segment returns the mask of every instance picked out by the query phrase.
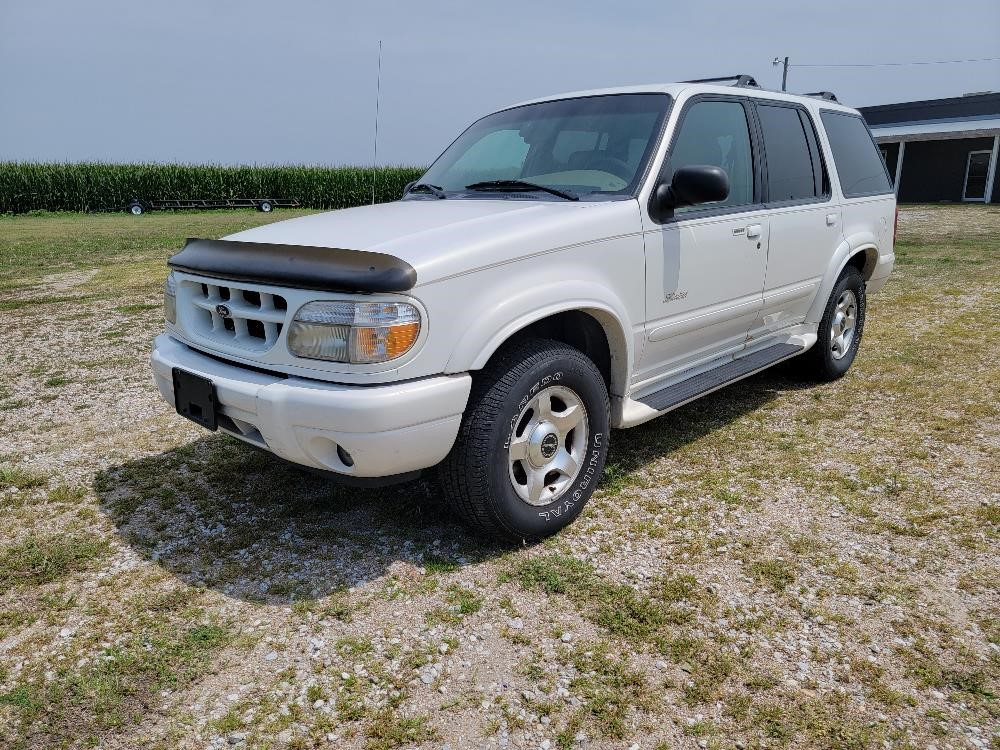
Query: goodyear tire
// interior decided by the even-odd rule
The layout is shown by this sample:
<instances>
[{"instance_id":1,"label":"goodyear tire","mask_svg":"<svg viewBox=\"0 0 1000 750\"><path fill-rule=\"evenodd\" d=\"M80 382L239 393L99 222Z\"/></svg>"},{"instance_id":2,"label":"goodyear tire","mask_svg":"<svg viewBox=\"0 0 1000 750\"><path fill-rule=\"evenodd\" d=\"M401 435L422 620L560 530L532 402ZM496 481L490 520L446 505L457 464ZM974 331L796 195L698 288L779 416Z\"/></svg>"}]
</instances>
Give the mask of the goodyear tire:
<instances>
[{"instance_id":1,"label":"goodyear tire","mask_svg":"<svg viewBox=\"0 0 1000 750\"><path fill-rule=\"evenodd\" d=\"M609 439L609 399L604 379L592 361L577 349L552 340L529 339L502 348L475 380L456 443L440 470L442 486L450 506L462 522L479 532L505 540L529 541L539 539L561 530L579 516L596 487L606 459Z\"/></svg>"}]
</instances>

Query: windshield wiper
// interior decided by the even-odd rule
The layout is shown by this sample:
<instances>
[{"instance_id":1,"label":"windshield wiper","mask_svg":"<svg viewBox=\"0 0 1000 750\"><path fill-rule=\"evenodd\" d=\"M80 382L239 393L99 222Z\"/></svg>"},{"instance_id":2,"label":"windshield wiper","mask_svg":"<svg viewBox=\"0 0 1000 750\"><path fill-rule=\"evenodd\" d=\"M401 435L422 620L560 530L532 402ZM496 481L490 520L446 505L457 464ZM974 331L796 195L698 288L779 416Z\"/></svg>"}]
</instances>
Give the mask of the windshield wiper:
<instances>
[{"instance_id":1,"label":"windshield wiper","mask_svg":"<svg viewBox=\"0 0 1000 750\"><path fill-rule=\"evenodd\" d=\"M432 194L439 199L445 199L447 196L443 189L438 186L426 183L417 183L409 188L408 193L414 192L420 190L424 190Z\"/></svg>"},{"instance_id":2,"label":"windshield wiper","mask_svg":"<svg viewBox=\"0 0 1000 750\"><path fill-rule=\"evenodd\" d=\"M578 201L580 197L573 193L517 179L508 179L506 180L495 180L478 182L465 186L466 189L476 191L505 190L542 191L572 201Z\"/></svg>"}]
</instances>

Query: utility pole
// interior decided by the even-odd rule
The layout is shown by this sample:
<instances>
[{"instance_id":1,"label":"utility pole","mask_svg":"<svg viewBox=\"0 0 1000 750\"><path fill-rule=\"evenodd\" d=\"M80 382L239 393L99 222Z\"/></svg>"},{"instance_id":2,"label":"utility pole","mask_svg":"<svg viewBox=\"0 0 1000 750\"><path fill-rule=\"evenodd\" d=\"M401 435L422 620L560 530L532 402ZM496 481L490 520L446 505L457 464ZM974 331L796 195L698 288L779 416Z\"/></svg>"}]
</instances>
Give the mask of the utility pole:
<instances>
[{"instance_id":1,"label":"utility pole","mask_svg":"<svg viewBox=\"0 0 1000 750\"><path fill-rule=\"evenodd\" d=\"M372 186L372 206L376 201L377 156L378 146L379 107L380 103L381 73L382 51L382 40L379 40L378 53L377 83L374 134L373 159Z\"/></svg>"},{"instance_id":2,"label":"utility pole","mask_svg":"<svg viewBox=\"0 0 1000 750\"><path fill-rule=\"evenodd\" d=\"M787 79L789 63L789 56L785 56L782 61L781 57L776 57L771 64L775 66L779 65L783 65L782 82L781 89L783 92L787 90Z\"/></svg>"}]
</instances>

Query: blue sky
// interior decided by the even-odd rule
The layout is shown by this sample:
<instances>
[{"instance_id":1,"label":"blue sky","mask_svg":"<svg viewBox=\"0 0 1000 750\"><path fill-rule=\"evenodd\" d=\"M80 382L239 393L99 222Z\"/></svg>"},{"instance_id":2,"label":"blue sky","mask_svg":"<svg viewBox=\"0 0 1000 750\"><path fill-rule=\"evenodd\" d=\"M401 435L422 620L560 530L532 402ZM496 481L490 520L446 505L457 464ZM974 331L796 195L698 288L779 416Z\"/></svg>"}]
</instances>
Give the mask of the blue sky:
<instances>
[{"instance_id":1,"label":"blue sky","mask_svg":"<svg viewBox=\"0 0 1000 750\"><path fill-rule=\"evenodd\" d=\"M384 42L379 163L427 163L474 118L512 102L562 91L750 71L766 87L779 87L781 70L770 65L774 56L791 56L789 90L830 89L855 106L1000 89L1000 62L867 68L793 67L797 64L870 63L1000 57L1000 4L995 0L952 0L925 12L923 3L844 0L823 3L762 0L753 3L592 0L493 3L428 0L354 3L310 0L174 0L164 3L100 0L0 0L0 159L342 164L371 162L377 42Z\"/></svg>"}]
</instances>

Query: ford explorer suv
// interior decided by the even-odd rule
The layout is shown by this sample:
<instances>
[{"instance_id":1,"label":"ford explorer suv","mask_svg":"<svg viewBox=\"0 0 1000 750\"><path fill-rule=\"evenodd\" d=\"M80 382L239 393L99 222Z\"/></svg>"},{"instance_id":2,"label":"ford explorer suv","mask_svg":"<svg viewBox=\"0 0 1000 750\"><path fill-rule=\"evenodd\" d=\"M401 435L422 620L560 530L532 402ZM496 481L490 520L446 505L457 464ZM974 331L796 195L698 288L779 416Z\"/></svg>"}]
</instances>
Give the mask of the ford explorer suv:
<instances>
[{"instance_id":1,"label":"ford explorer suv","mask_svg":"<svg viewBox=\"0 0 1000 750\"><path fill-rule=\"evenodd\" d=\"M863 117L828 94L794 95L760 89L749 75L740 77L570 93L507 107L472 123L397 201L304 216L243 231L220 240L190 239L171 260L165 287L166 331L155 340L151 363L161 395L183 416L304 466L360 481L401 481L433 467L455 516L479 532L514 540L532 540L554 533L579 517L600 479L614 428L630 428L794 356L812 379L829 381L843 376L857 355L864 328L867 295L883 287L894 264L895 198L885 167Z\"/></svg>"}]
</instances>

